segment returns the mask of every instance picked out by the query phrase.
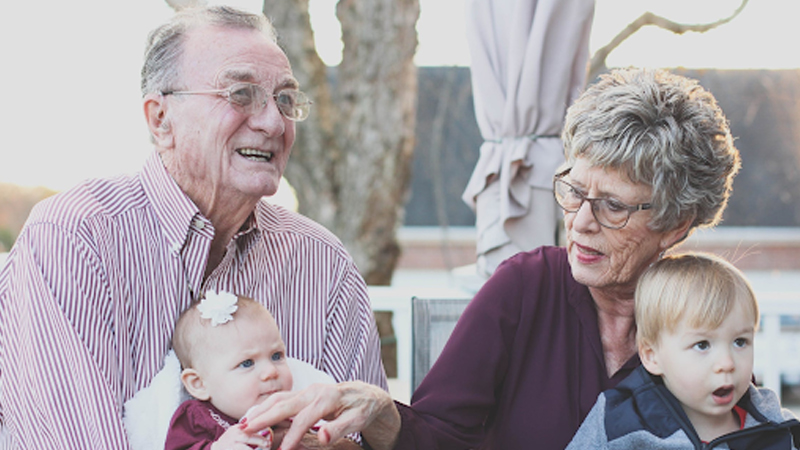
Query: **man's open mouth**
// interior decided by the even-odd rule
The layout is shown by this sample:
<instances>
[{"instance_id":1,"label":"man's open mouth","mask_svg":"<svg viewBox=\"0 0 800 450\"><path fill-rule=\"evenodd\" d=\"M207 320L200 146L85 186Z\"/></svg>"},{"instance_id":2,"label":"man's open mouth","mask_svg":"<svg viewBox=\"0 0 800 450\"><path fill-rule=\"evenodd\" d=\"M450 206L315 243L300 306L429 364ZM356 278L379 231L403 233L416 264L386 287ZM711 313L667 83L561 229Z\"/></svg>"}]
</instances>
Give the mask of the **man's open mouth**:
<instances>
[{"instance_id":1,"label":"man's open mouth","mask_svg":"<svg viewBox=\"0 0 800 450\"><path fill-rule=\"evenodd\" d=\"M237 153L246 158L253 161L264 162L270 162L274 156L273 152L265 151L249 148L241 148L236 150Z\"/></svg>"}]
</instances>

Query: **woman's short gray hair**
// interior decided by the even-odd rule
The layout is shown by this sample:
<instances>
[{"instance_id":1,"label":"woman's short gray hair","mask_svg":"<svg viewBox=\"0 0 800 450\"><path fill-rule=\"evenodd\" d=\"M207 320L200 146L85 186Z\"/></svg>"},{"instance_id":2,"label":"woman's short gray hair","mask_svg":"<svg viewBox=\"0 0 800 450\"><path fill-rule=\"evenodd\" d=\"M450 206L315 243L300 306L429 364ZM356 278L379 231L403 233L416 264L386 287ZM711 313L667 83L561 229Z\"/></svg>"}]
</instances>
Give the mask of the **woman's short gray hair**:
<instances>
[{"instance_id":1,"label":"woman's short gray hair","mask_svg":"<svg viewBox=\"0 0 800 450\"><path fill-rule=\"evenodd\" d=\"M174 84L178 82L179 76L180 60L183 50L183 43L188 32L200 26L211 25L223 27L254 30L263 33L273 41L277 41L275 30L271 23L264 15L251 13L224 6L190 8L179 12L168 22L153 30L148 37L145 53L144 63L141 72L141 87L143 95L153 92L163 91L175 88Z\"/></svg>"},{"instance_id":2,"label":"woman's short gray hair","mask_svg":"<svg viewBox=\"0 0 800 450\"><path fill-rule=\"evenodd\" d=\"M652 188L653 217L649 225L653 230L662 231L674 229L686 220L693 218L690 228L715 225L719 222L731 191L733 178L740 168L739 154L733 143L727 120L713 96L695 81L663 70L625 69L613 71L588 89L568 110L562 137L568 166L572 166L577 158L585 158L594 166L617 169L628 176L632 182L645 184Z\"/></svg>"}]
</instances>

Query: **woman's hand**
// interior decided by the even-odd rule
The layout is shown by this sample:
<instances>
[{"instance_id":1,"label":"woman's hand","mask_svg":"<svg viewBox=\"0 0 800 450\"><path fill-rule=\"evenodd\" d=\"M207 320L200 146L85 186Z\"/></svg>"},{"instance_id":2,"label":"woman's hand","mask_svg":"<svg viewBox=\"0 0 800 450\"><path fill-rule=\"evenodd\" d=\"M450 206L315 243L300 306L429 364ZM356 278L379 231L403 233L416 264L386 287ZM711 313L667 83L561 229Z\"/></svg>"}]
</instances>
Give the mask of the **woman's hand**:
<instances>
[{"instance_id":1,"label":"woman's hand","mask_svg":"<svg viewBox=\"0 0 800 450\"><path fill-rule=\"evenodd\" d=\"M256 430L264 429L287 419L292 419L292 424L284 436L281 445L282 450L296 450L305 433L313 427L322 419L326 421L321 424L317 432L317 438L320 444L327 445L351 433L360 432L374 450L388 450L393 447L400 430L401 419L392 399L387 392L376 386L357 381L334 384L315 384L303 390L295 392L282 392L273 394L263 403L255 407L247 413L245 432L252 433Z\"/></svg>"}]
</instances>

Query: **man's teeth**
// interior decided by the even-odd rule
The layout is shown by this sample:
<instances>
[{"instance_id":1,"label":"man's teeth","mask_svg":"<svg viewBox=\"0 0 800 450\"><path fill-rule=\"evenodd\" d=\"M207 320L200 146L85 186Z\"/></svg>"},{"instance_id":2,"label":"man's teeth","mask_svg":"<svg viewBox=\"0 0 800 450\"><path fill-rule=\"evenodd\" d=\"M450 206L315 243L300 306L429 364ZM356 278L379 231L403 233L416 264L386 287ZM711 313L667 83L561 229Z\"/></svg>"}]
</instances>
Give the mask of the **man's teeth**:
<instances>
[{"instance_id":1,"label":"man's teeth","mask_svg":"<svg viewBox=\"0 0 800 450\"><path fill-rule=\"evenodd\" d=\"M274 155L272 152L266 152L254 149L248 148L237 149L237 151L239 154L249 159L257 161L265 161L270 162Z\"/></svg>"}]
</instances>

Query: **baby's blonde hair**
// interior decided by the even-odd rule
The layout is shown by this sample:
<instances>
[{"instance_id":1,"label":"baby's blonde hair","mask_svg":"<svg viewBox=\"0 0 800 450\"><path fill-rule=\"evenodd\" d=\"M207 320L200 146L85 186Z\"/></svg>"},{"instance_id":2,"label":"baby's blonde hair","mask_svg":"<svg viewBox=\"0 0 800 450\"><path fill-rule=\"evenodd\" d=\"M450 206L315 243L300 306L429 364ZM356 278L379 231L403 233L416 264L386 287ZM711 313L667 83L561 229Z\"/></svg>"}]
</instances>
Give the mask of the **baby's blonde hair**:
<instances>
[{"instance_id":1,"label":"baby's blonde hair","mask_svg":"<svg viewBox=\"0 0 800 450\"><path fill-rule=\"evenodd\" d=\"M176 324L172 340L172 344L177 357L181 364L182 369L193 368L193 357L196 347L202 347L206 339L207 331L212 327L210 319L201 319L201 314L197 307L200 301L194 301L180 316ZM254 315L253 309L262 310L269 314L265 307L251 298L237 295L237 310L232 314L235 322L237 317L246 317ZM219 326L226 326L226 323Z\"/></svg>"},{"instance_id":2,"label":"baby's blonde hair","mask_svg":"<svg viewBox=\"0 0 800 450\"><path fill-rule=\"evenodd\" d=\"M741 271L724 259L715 255L699 253L689 253L665 257L646 270L639 280L635 293L635 317L637 328L637 341L639 346L657 344L660 333L674 331L682 320L688 320L689 327L715 329L724 321L737 304L741 304L750 315L756 328L759 320L759 311L757 301L751 286Z\"/></svg>"}]
</instances>

